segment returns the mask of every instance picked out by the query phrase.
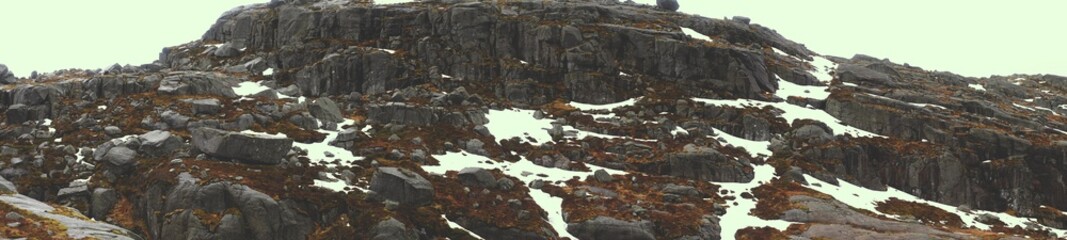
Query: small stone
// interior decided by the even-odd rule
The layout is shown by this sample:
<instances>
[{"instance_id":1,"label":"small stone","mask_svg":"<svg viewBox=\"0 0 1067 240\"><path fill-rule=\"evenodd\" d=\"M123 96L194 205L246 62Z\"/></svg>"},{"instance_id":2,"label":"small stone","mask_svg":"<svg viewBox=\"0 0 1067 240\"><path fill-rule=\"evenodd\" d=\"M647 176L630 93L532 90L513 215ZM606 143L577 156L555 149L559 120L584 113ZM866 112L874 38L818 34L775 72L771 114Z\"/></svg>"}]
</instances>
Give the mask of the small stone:
<instances>
[{"instance_id":1,"label":"small stone","mask_svg":"<svg viewBox=\"0 0 1067 240\"><path fill-rule=\"evenodd\" d=\"M115 126L108 126L104 128L105 135L106 134L112 137L120 136L122 134L122 130L119 128Z\"/></svg>"},{"instance_id":2,"label":"small stone","mask_svg":"<svg viewBox=\"0 0 1067 240\"><path fill-rule=\"evenodd\" d=\"M611 175L604 170L600 169L594 172L594 178L598 181L606 183L611 183L614 179Z\"/></svg>"}]
</instances>

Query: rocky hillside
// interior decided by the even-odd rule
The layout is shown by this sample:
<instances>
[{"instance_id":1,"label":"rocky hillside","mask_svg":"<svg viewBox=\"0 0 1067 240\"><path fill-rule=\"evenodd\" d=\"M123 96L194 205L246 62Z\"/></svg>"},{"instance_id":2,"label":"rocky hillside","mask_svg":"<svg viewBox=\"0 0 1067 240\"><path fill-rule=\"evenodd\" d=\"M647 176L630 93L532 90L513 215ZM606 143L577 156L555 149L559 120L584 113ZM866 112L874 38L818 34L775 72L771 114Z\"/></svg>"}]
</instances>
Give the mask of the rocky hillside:
<instances>
[{"instance_id":1,"label":"rocky hillside","mask_svg":"<svg viewBox=\"0 0 1067 240\"><path fill-rule=\"evenodd\" d=\"M0 213L3 238L110 239L1032 239L1054 239L1067 233L1067 153L1067 78L1049 75L970 78L858 55L850 59L820 55L744 18L713 19L609 0L431 1L386 5L341 1L296 0L244 6L225 13L199 40L164 49L155 63L98 70L67 70L18 79L0 64L0 170Z\"/></svg>"}]
</instances>

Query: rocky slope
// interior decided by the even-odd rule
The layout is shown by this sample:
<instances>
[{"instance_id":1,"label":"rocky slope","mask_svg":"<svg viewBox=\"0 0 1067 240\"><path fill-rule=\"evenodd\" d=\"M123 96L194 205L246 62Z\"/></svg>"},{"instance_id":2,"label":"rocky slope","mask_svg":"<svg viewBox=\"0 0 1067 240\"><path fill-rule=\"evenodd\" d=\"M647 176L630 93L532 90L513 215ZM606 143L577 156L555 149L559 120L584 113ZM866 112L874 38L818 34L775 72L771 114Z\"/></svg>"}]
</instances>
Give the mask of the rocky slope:
<instances>
[{"instance_id":1,"label":"rocky slope","mask_svg":"<svg viewBox=\"0 0 1067 240\"><path fill-rule=\"evenodd\" d=\"M8 180L0 199L3 237L178 239L955 239L1051 239L1066 235L1067 158L1067 78L1052 75L969 78L858 55L849 59L820 55L742 17L724 21L612 1L537 1L432 1L387 5L339 1L281 1L240 7L224 14L199 40L162 50L159 61L139 66L116 66L103 70L66 70L19 80L0 64L0 105L4 110L0 132L0 176Z\"/></svg>"}]
</instances>

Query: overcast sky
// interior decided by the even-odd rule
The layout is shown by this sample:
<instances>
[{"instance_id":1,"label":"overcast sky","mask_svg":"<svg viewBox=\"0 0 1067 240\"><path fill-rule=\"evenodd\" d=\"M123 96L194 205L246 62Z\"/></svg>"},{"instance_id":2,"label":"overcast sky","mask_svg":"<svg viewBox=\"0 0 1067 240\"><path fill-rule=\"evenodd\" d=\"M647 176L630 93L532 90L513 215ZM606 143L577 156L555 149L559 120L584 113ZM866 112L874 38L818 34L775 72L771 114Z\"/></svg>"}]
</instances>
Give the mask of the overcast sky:
<instances>
[{"instance_id":1,"label":"overcast sky","mask_svg":"<svg viewBox=\"0 0 1067 240\"><path fill-rule=\"evenodd\" d=\"M1038 1L1034 0L1000 1L922 0L872 1L838 0L727 0L680 0L681 11L716 18L738 15L751 17L754 23L767 26L819 53L847 57L860 53L935 70L951 71L968 76L1008 75L1014 73L1049 73L1067 76L1067 34L1065 30L1067 1L1057 0ZM18 76L26 76L34 69L42 72L68 68L104 68L112 64L143 64L155 60L163 47L176 45L198 39L220 14L238 5L261 2L266 0L128 0L87 1L82 0L34 0L30 1L0 1L0 24L0 63L7 64ZM655 0L637 0L637 2L653 4ZM379 4L400 0L378 0Z\"/></svg>"}]
</instances>

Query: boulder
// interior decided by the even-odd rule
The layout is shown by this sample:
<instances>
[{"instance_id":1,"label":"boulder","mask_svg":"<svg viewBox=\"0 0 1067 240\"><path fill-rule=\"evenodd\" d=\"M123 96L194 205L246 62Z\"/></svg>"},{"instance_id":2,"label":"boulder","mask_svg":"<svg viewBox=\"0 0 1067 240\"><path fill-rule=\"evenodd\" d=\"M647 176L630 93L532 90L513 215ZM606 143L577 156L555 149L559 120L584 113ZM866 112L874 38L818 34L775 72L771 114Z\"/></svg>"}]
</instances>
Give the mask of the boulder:
<instances>
[{"instance_id":1,"label":"boulder","mask_svg":"<svg viewBox=\"0 0 1067 240\"><path fill-rule=\"evenodd\" d=\"M218 48L217 47L213 53L215 56L220 57L226 58L227 57L233 57L238 55L242 52L232 44L228 43L220 45Z\"/></svg>"},{"instance_id":2,"label":"boulder","mask_svg":"<svg viewBox=\"0 0 1067 240\"><path fill-rule=\"evenodd\" d=\"M234 98L238 97L232 87L237 86L238 80L232 77L217 73L182 71L171 73L162 79L157 90L160 94L169 95L212 95L230 98Z\"/></svg>"},{"instance_id":3,"label":"boulder","mask_svg":"<svg viewBox=\"0 0 1067 240\"><path fill-rule=\"evenodd\" d=\"M141 135L137 138L140 140L139 152L149 156L156 157L166 156L178 149L184 144L184 140L180 137L172 134L168 131L154 130Z\"/></svg>"},{"instance_id":4,"label":"boulder","mask_svg":"<svg viewBox=\"0 0 1067 240\"><path fill-rule=\"evenodd\" d=\"M675 0L657 0L656 3L658 8L670 11L677 11L680 7L678 2Z\"/></svg>"},{"instance_id":5,"label":"boulder","mask_svg":"<svg viewBox=\"0 0 1067 240\"><path fill-rule=\"evenodd\" d=\"M281 137L263 134L233 132L207 128L198 128L191 131L192 143L197 149L206 154L213 157L238 160L246 163L259 164L277 164L281 162L292 147L293 141L286 137Z\"/></svg>"},{"instance_id":6,"label":"boulder","mask_svg":"<svg viewBox=\"0 0 1067 240\"><path fill-rule=\"evenodd\" d=\"M102 159L103 160L108 162L115 166L126 166L134 162L134 160L137 156L137 152L125 146L116 146L118 147L113 147L107 150Z\"/></svg>"},{"instance_id":7,"label":"boulder","mask_svg":"<svg viewBox=\"0 0 1067 240\"><path fill-rule=\"evenodd\" d=\"M867 83L885 86L896 86L899 84L894 81L890 75L862 66L850 64L841 64L835 71L840 79L845 82L860 83Z\"/></svg>"},{"instance_id":8,"label":"boulder","mask_svg":"<svg viewBox=\"0 0 1067 240\"><path fill-rule=\"evenodd\" d=\"M11 71L6 65L2 64L0 64L0 84L11 84L15 83L17 79Z\"/></svg>"},{"instance_id":9,"label":"boulder","mask_svg":"<svg viewBox=\"0 0 1067 240\"><path fill-rule=\"evenodd\" d=\"M90 209L89 213L92 218L99 220L105 220L114 206L118 201L118 196L115 190L106 188L97 188L92 191Z\"/></svg>"},{"instance_id":10,"label":"boulder","mask_svg":"<svg viewBox=\"0 0 1067 240\"><path fill-rule=\"evenodd\" d=\"M656 239L655 230L652 223L646 220L635 222L622 221L614 218L602 216L599 216L594 219L579 223L570 223L567 227L567 231L579 239L588 240L651 240Z\"/></svg>"},{"instance_id":11,"label":"boulder","mask_svg":"<svg viewBox=\"0 0 1067 240\"><path fill-rule=\"evenodd\" d=\"M373 176L370 183L370 189L379 195L389 200L394 201L402 205L407 205L418 206L427 204L432 201L434 194L434 188L430 182L418 174L405 169L390 167L383 167L378 169Z\"/></svg>"},{"instance_id":12,"label":"boulder","mask_svg":"<svg viewBox=\"0 0 1067 240\"><path fill-rule=\"evenodd\" d=\"M330 122L339 123L343 121L344 117L341 112L337 104L328 97L321 97L311 102L308 106L308 109L312 116L324 122Z\"/></svg>"},{"instance_id":13,"label":"boulder","mask_svg":"<svg viewBox=\"0 0 1067 240\"><path fill-rule=\"evenodd\" d=\"M210 115L217 114L221 111L223 106L218 99L210 98L206 99L197 99L189 101L192 106L192 110L193 114L208 114Z\"/></svg>"},{"instance_id":14,"label":"boulder","mask_svg":"<svg viewBox=\"0 0 1067 240\"><path fill-rule=\"evenodd\" d=\"M705 181L728 182L747 182L754 178L752 171L745 169L750 167L713 149L708 147L701 147L690 144L684 147L683 152L670 154L667 157L669 168L669 174L673 176Z\"/></svg>"},{"instance_id":15,"label":"boulder","mask_svg":"<svg viewBox=\"0 0 1067 240\"><path fill-rule=\"evenodd\" d=\"M487 171L486 169L474 167L469 167L461 170L458 174L458 178L463 185L473 187L477 187L490 188L496 185L497 181L491 172Z\"/></svg>"},{"instance_id":16,"label":"boulder","mask_svg":"<svg viewBox=\"0 0 1067 240\"><path fill-rule=\"evenodd\" d=\"M114 137L120 136L122 134L122 130L119 128L115 126L108 126L104 128L104 132L109 136Z\"/></svg>"},{"instance_id":17,"label":"boulder","mask_svg":"<svg viewBox=\"0 0 1067 240\"><path fill-rule=\"evenodd\" d=\"M4 178L4 177L0 176L0 193L6 193L8 192L13 193L17 193L17 187L11 182Z\"/></svg>"},{"instance_id":18,"label":"boulder","mask_svg":"<svg viewBox=\"0 0 1067 240\"><path fill-rule=\"evenodd\" d=\"M388 219L380 222L371 229L371 240L417 240L419 238L417 233L407 228L405 224L393 218Z\"/></svg>"}]
</instances>

